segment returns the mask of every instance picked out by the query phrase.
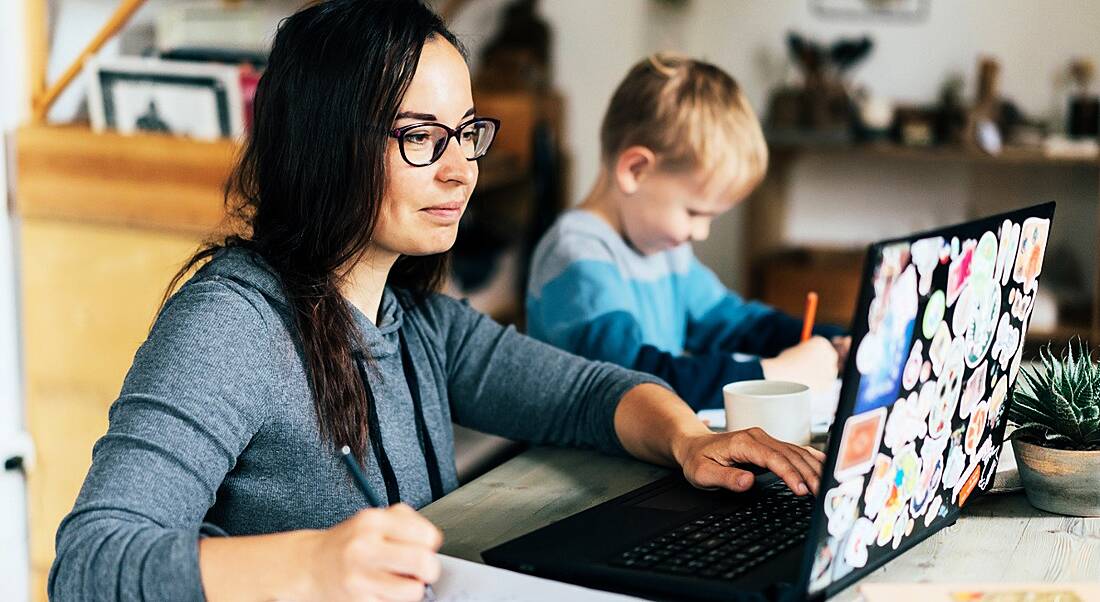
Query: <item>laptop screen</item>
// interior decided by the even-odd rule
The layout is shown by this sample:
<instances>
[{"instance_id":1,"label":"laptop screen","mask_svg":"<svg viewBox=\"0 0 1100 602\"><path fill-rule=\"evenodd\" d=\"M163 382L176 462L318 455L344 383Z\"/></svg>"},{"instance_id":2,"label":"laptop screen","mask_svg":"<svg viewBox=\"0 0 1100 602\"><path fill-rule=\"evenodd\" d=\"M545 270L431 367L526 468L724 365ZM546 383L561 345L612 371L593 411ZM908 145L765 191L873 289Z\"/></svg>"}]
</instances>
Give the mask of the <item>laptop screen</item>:
<instances>
[{"instance_id":1,"label":"laptop screen","mask_svg":"<svg viewBox=\"0 0 1100 602\"><path fill-rule=\"evenodd\" d=\"M1018 372L1054 209L1051 203L918 235L875 244L869 247L860 298L853 324L851 348L821 485L818 511L808 540L816 543L810 563L809 594L833 595L951 522L968 501L991 486L1006 426L1005 413Z\"/></svg>"}]
</instances>

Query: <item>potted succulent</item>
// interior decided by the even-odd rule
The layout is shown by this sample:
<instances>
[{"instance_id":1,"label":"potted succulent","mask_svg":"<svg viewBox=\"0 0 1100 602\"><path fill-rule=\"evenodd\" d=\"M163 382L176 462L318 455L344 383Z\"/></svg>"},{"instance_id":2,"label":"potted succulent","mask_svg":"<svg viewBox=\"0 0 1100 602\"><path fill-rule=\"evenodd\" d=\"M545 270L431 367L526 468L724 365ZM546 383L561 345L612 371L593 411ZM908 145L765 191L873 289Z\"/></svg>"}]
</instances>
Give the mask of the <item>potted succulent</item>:
<instances>
[{"instance_id":1,"label":"potted succulent","mask_svg":"<svg viewBox=\"0 0 1100 602\"><path fill-rule=\"evenodd\" d=\"M1008 419L1017 427L1010 435L1021 481L1029 501L1037 508L1061 514L1077 516L1100 516L1100 365L1093 360L1086 344L1078 339L1075 345L1072 339L1061 357L1056 357L1049 346L1040 350L1040 365L1023 369L1008 411Z\"/></svg>"}]
</instances>

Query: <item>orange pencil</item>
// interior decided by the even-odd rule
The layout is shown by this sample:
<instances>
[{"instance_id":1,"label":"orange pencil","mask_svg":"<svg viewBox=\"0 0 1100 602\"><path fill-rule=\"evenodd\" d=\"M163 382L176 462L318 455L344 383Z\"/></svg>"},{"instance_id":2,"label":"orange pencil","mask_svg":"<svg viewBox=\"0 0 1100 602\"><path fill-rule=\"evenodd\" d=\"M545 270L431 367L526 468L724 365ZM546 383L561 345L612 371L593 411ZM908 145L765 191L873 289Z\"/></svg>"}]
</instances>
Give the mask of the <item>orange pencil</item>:
<instances>
[{"instance_id":1,"label":"orange pencil","mask_svg":"<svg viewBox=\"0 0 1100 602\"><path fill-rule=\"evenodd\" d=\"M807 294L801 341L807 341L811 336L814 323L818 300L818 294L812 291Z\"/></svg>"}]
</instances>

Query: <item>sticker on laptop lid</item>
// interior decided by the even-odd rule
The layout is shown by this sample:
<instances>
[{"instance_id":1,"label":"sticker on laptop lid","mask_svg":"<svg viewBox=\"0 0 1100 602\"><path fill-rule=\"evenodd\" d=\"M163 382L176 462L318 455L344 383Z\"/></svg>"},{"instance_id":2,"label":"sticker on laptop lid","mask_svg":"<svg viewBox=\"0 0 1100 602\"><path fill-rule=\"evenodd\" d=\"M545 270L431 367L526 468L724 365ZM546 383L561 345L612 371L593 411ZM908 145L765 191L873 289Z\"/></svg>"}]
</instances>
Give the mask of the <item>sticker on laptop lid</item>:
<instances>
[{"instance_id":1,"label":"sticker on laptop lid","mask_svg":"<svg viewBox=\"0 0 1100 602\"><path fill-rule=\"evenodd\" d=\"M947 305L952 306L966 287L971 275L971 265L977 241L972 238L963 243L957 256L953 257L948 273L946 297ZM953 248L956 243L956 238L953 242Z\"/></svg>"},{"instance_id":2,"label":"sticker on laptop lid","mask_svg":"<svg viewBox=\"0 0 1100 602\"><path fill-rule=\"evenodd\" d=\"M982 362L971 374L967 380L961 396L958 413L960 418L967 418L973 410L985 395L988 370L986 362Z\"/></svg>"},{"instance_id":3,"label":"sticker on laptop lid","mask_svg":"<svg viewBox=\"0 0 1100 602\"><path fill-rule=\"evenodd\" d=\"M1013 272L1013 281L1023 284L1024 292L1033 292L1036 287L1036 282L1041 270L1047 242L1050 220L1032 217L1026 219L1022 224L1019 244Z\"/></svg>"},{"instance_id":4,"label":"sticker on laptop lid","mask_svg":"<svg viewBox=\"0 0 1100 602\"><path fill-rule=\"evenodd\" d=\"M1001 282L1002 286L1007 285L1012 271L1017 250L1021 226L1007 219L1001 225L999 247L995 279Z\"/></svg>"},{"instance_id":5,"label":"sticker on laptop lid","mask_svg":"<svg viewBox=\"0 0 1100 602\"><path fill-rule=\"evenodd\" d=\"M964 451L970 455L975 455L986 430L989 404L983 400L975 408L972 414L965 434L964 445Z\"/></svg>"},{"instance_id":6,"label":"sticker on laptop lid","mask_svg":"<svg viewBox=\"0 0 1100 602\"><path fill-rule=\"evenodd\" d=\"M944 244L944 239L940 237L931 237L916 241L911 246L911 258L919 273L918 293L925 296L931 288L932 278L936 268L940 261L940 252Z\"/></svg>"},{"instance_id":7,"label":"sticker on laptop lid","mask_svg":"<svg viewBox=\"0 0 1100 602\"><path fill-rule=\"evenodd\" d=\"M839 482L867 473L873 465L878 450L885 426L888 408L881 407L865 413L853 415L846 420L839 448L839 454L833 474Z\"/></svg>"}]
</instances>

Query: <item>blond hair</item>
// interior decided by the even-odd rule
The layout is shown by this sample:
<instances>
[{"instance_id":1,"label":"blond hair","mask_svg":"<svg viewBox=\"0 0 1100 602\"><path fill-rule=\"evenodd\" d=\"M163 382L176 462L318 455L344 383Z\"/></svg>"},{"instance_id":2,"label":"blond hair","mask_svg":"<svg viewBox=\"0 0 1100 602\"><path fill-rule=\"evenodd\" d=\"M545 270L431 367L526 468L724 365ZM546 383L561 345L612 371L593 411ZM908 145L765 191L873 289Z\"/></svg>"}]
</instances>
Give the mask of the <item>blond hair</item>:
<instances>
[{"instance_id":1,"label":"blond hair","mask_svg":"<svg viewBox=\"0 0 1100 602\"><path fill-rule=\"evenodd\" d=\"M702 170L710 180L748 192L760 182L767 169L768 150L757 118L736 81L727 73L715 65L675 54L658 53L634 65L614 92L601 126L601 154L606 166L611 166L622 151L632 146L644 146L655 153L662 168L672 171Z\"/></svg>"}]
</instances>

